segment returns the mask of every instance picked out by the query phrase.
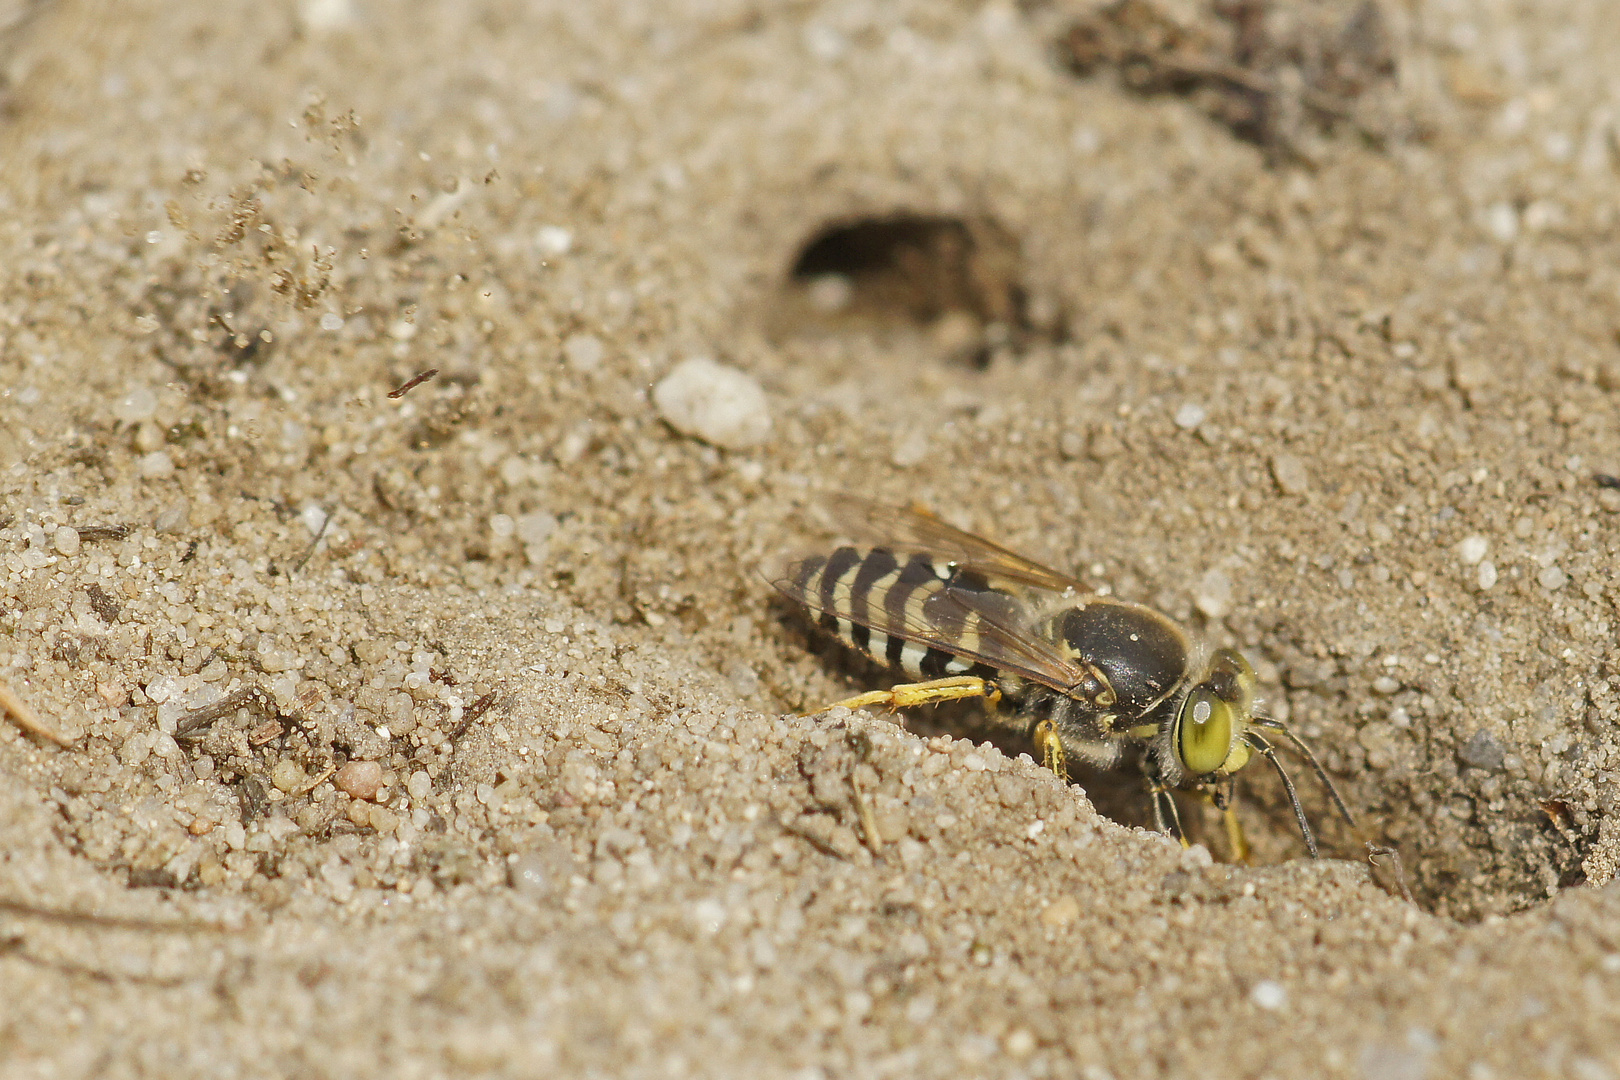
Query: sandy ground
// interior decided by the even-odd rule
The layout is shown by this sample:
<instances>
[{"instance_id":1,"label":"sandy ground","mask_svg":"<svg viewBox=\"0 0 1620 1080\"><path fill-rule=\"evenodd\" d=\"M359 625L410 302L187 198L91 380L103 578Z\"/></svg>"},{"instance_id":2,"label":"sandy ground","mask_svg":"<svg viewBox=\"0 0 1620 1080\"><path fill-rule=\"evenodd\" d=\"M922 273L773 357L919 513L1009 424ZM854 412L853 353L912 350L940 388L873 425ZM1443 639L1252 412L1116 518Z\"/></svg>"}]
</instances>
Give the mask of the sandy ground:
<instances>
[{"instance_id":1,"label":"sandy ground","mask_svg":"<svg viewBox=\"0 0 1620 1080\"><path fill-rule=\"evenodd\" d=\"M0 728L0 1071L6 1077L170 1076L1461 1077L1620 1076L1620 925L1615 612L1619 457L1618 26L1599 0L1533 5L1414 0L1385 12L1394 69L1329 126L1311 116L1309 62L1258 71L1286 108L1258 132L1229 115L1244 78L1200 74L1143 86L1109 60L1082 77L1059 61L1077 5L914 2L399 5L370 0L225 5L13 1L0 14L0 679L70 746ZM1064 787L1013 736L982 744L971 718L790 714L879 684L771 597L769 569L828 540L810 509L825 490L921 504L1248 653L1270 709L1311 741L1371 832L1401 848L1418 905L1383 889L1305 771L1300 787L1335 859L1308 861L1274 779L1251 766L1240 789L1255 865L1230 866L1208 815L1187 804L1206 849L1145 832L1136 781L1096 775ZM661 419L652 387L689 357L710 357L758 383L771 427L698 439ZM869 219L906 226L890 278L806 250L823 230ZM1213 16L1191 2L1166 9L1190 26Z\"/></svg>"}]
</instances>

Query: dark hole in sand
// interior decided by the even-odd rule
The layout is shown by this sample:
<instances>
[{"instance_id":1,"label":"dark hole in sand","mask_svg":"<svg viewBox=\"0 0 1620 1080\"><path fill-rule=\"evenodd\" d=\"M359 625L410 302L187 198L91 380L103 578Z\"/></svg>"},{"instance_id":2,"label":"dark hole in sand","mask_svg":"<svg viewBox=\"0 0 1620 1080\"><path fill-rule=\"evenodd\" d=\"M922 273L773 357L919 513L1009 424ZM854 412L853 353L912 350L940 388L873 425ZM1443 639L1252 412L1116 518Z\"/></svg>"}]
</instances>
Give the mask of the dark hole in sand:
<instances>
[{"instance_id":1,"label":"dark hole in sand","mask_svg":"<svg viewBox=\"0 0 1620 1080\"><path fill-rule=\"evenodd\" d=\"M1007 229L991 219L900 212L885 216L864 217L827 224L802 244L789 273L793 302L792 321L802 324L900 324L927 328L945 351L983 362L991 349L1027 334L1031 330L1018 241Z\"/></svg>"}]
</instances>

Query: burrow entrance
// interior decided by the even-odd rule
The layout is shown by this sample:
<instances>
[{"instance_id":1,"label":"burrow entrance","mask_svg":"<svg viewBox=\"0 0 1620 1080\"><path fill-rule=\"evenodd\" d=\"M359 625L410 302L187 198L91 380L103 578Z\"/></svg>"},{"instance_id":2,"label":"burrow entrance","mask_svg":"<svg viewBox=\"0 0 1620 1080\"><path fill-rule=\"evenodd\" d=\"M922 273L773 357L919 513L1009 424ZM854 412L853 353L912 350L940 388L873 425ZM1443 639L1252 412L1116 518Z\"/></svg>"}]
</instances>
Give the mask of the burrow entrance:
<instances>
[{"instance_id":1,"label":"burrow entrance","mask_svg":"<svg viewBox=\"0 0 1620 1080\"><path fill-rule=\"evenodd\" d=\"M817 230L801 244L790 266L781 328L790 332L922 328L947 355L983 365L997 347L1014 346L1032 336L1050 336L1051 330L1034 317L1023 277L1021 247L1016 236L990 217L960 217L902 211L833 221Z\"/></svg>"}]
</instances>

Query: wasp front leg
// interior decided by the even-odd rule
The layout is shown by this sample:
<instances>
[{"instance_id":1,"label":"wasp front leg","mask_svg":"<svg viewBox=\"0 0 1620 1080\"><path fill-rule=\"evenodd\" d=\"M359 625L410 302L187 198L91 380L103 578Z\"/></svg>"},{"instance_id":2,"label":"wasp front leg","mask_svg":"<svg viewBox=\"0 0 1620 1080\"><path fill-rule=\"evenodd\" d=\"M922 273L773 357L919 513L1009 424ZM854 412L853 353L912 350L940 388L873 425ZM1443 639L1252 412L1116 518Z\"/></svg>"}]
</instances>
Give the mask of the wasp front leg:
<instances>
[{"instance_id":1,"label":"wasp front leg","mask_svg":"<svg viewBox=\"0 0 1620 1080\"><path fill-rule=\"evenodd\" d=\"M1067 784L1070 780L1066 762L1066 755L1055 721L1048 717L1038 721L1033 725L1030 735L1032 742L1040 754L1043 765L1055 774L1060 781Z\"/></svg>"},{"instance_id":2,"label":"wasp front leg","mask_svg":"<svg viewBox=\"0 0 1620 1080\"><path fill-rule=\"evenodd\" d=\"M1247 864L1250 857L1250 850L1242 824L1234 809L1235 781L1228 776L1224 782L1203 793L1213 806L1221 811L1232 863Z\"/></svg>"},{"instance_id":3,"label":"wasp front leg","mask_svg":"<svg viewBox=\"0 0 1620 1080\"><path fill-rule=\"evenodd\" d=\"M1181 823L1179 810L1172 789L1155 776L1149 775L1147 779L1147 788L1152 804L1155 830L1176 838L1183 848L1191 847Z\"/></svg>"}]
</instances>

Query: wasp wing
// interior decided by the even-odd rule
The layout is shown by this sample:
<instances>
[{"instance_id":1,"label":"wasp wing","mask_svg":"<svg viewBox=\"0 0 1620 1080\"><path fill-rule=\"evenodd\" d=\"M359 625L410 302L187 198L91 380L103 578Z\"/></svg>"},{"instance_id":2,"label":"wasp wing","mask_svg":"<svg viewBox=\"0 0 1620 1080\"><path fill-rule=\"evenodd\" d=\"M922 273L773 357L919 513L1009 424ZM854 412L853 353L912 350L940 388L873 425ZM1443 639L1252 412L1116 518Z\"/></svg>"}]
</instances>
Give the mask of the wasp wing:
<instances>
[{"instance_id":1,"label":"wasp wing","mask_svg":"<svg viewBox=\"0 0 1620 1080\"><path fill-rule=\"evenodd\" d=\"M937 561L980 572L992 579L1001 579L1061 594L1090 592L1085 586L1071 576L1035 562L975 534L952 526L931 512L916 506L900 510L854 496L841 494L825 497L824 504L835 522L859 540L886 547L929 555Z\"/></svg>"},{"instance_id":2,"label":"wasp wing","mask_svg":"<svg viewBox=\"0 0 1620 1080\"><path fill-rule=\"evenodd\" d=\"M1098 686L1095 669L1068 654L1041 632L1038 622L1064 594L1041 588L997 588L980 571L940 565L933 553L880 547L861 552L845 547L831 556L815 556L790 564L784 577L772 582L785 596L815 612L988 666L1084 699Z\"/></svg>"}]
</instances>

